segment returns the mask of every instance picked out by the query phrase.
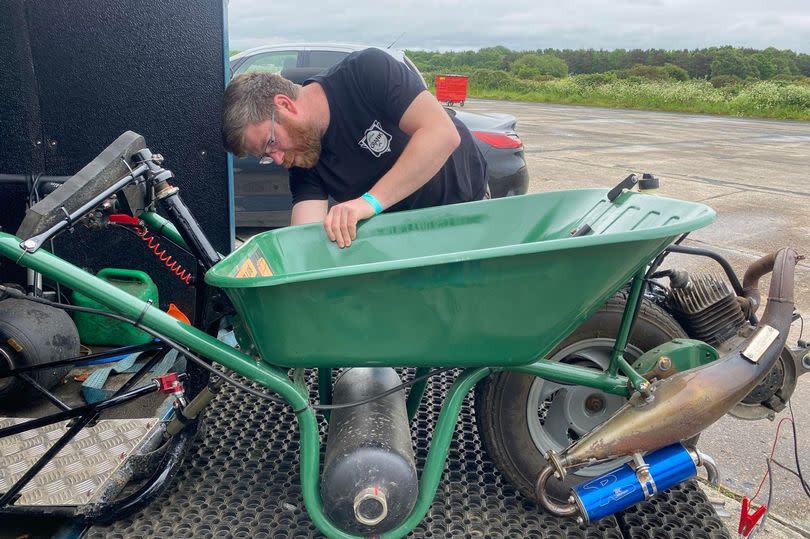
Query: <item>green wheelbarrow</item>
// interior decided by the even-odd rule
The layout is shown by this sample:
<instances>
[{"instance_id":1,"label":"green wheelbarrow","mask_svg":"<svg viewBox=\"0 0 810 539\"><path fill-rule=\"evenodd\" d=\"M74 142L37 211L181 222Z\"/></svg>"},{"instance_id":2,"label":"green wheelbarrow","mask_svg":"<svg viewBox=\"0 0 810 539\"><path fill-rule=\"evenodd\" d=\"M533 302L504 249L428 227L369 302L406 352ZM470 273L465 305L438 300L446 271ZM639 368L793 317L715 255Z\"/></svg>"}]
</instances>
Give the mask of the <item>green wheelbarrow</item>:
<instances>
[{"instance_id":1,"label":"green wheelbarrow","mask_svg":"<svg viewBox=\"0 0 810 539\"><path fill-rule=\"evenodd\" d=\"M693 445L699 433L727 412L764 418L790 396L807 350L786 347L787 332L793 319L793 269L798 255L786 248L753 264L742 283L719 255L680 245L686 234L711 222L715 213L705 205L632 192L633 176L615 189L588 189L536 194L377 216L359 226L357 239L345 250L328 241L321 224L275 229L253 237L225 258L212 247L170 181L173 176L135 133L127 133L54 194L59 203L34 208L18 235L0 233L0 255L92 299L109 309L104 315L130 322L158 339L154 346L177 349L189 360L189 370L133 390L131 384L106 401L0 429L0 439L49 423L72 418L79 431L104 409L158 390L175 396L173 412L165 418L167 439L187 437L217 389L245 391L254 398L285 401L296 413L300 438L300 479L305 506L314 524L328 537L401 537L412 531L428 511L441 477L463 399L474 389L479 432L492 460L517 490L553 514L589 521L613 514L693 476L701 464L715 477L714 463ZM190 326L42 249L44 243L97 208L115 192L132 206L151 209L128 218L133 226L149 225L196 256L200 270L196 277L206 317ZM415 415L430 377L451 370L457 374L434 430L424 468L416 470L408 420ZM73 517L89 522L114 520L147 504L164 484L168 466L179 466L180 459L170 459L138 496L74 511ZM670 251L714 258L722 263L727 279L661 267ZM1 286L1 306L25 302L40 310L78 309ZM3 379L79 360L59 351L63 357L20 369L12 360ZM27 474L0 496L0 512L14 512L16 498L34 474ZM758 318L760 276L774 270L764 315ZM319 412L330 417L323 471L320 460ZM785 382L769 394L762 381L775 367L783 370ZM305 372L317 368L317 403L312 397ZM231 378L229 370L263 386L262 392ZM8 342L14 329L0 317L0 331ZM75 188L96 181L91 193ZM107 218L120 225L121 215Z\"/></svg>"}]
</instances>

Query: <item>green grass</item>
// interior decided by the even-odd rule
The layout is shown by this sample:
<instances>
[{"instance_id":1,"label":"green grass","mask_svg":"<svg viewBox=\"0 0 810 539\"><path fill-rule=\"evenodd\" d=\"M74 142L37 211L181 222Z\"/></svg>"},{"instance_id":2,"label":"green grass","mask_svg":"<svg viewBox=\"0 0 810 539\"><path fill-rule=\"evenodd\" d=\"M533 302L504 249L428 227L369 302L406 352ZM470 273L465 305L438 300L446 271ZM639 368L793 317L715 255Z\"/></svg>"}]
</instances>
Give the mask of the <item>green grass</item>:
<instances>
[{"instance_id":1,"label":"green grass","mask_svg":"<svg viewBox=\"0 0 810 539\"><path fill-rule=\"evenodd\" d=\"M480 84L472 76L468 94L473 97L538 102L586 105L605 107L715 114L736 116L799 120L810 120L810 85L801 83L774 81L758 81L722 88L715 88L710 82L703 80L673 81L662 81L630 79L597 80L587 76L575 76L545 81L522 80L511 77L493 77L491 72Z\"/></svg>"}]
</instances>

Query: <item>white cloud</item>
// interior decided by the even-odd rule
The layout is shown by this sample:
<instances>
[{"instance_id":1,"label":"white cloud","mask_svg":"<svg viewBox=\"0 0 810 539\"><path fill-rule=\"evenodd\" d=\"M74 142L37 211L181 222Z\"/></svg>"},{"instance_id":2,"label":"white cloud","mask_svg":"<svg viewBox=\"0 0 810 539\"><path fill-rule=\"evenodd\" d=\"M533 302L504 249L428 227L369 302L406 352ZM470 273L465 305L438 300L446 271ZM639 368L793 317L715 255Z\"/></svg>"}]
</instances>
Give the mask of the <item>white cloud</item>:
<instances>
[{"instance_id":1,"label":"white cloud","mask_svg":"<svg viewBox=\"0 0 810 539\"><path fill-rule=\"evenodd\" d=\"M379 0L272 2L265 0L230 0L229 11L230 48L240 50L264 44L288 42L345 42L387 45L403 33L397 47L429 50L474 49L501 44L515 50L545 48L638 48L691 49L730 44L755 48L775 47L810 53L810 4L805 0L776 0L769 2L745 0L654 0L570 1L565 4L524 0L497 2L490 0L422 0L394 2Z\"/></svg>"}]
</instances>

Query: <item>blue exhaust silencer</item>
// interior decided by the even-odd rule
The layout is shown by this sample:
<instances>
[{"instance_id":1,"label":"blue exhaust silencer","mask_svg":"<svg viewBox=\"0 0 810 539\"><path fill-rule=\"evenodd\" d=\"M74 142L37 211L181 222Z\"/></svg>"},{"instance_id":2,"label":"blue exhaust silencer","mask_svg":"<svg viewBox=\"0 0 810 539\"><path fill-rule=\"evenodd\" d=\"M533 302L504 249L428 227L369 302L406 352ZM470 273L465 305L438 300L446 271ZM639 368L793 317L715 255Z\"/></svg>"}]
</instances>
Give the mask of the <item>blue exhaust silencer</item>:
<instances>
[{"instance_id":1,"label":"blue exhaust silencer","mask_svg":"<svg viewBox=\"0 0 810 539\"><path fill-rule=\"evenodd\" d=\"M664 491L696 475L696 463L689 451L677 443L657 450L635 460L601 476L579 485L574 490L575 500L585 520L591 522L613 514L651 497L658 492Z\"/></svg>"}]
</instances>

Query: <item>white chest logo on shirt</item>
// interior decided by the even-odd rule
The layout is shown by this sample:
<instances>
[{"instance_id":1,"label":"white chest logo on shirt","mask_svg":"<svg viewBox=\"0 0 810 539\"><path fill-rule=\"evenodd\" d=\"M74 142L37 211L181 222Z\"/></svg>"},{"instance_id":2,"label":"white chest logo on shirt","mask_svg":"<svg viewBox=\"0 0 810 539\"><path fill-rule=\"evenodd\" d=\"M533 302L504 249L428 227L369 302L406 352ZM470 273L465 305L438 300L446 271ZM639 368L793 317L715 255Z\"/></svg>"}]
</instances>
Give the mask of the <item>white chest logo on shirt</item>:
<instances>
[{"instance_id":1,"label":"white chest logo on shirt","mask_svg":"<svg viewBox=\"0 0 810 539\"><path fill-rule=\"evenodd\" d=\"M382 128L379 122L375 120L369 128L365 131L364 135L359 142L360 146L370 151L375 157L379 157L383 154L390 151L390 144L392 136L384 130Z\"/></svg>"}]
</instances>

